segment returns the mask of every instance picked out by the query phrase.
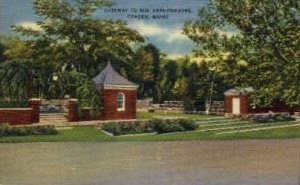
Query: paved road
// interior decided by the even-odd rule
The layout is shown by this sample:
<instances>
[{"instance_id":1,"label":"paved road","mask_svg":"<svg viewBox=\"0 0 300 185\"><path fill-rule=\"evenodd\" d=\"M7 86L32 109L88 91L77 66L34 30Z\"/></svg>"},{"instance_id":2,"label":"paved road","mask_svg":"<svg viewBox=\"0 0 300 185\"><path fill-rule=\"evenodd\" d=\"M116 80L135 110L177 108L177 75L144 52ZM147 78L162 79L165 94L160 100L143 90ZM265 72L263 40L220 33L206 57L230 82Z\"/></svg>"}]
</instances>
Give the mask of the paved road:
<instances>
[{"instance_id":1,"label":"paved road","mask_svg":"<svg viewBox=\"0 0 300 185\"><path fill-rule=\"evenodd\" d=\"M83 143L39 143L17 144L0 144L0 185L7 185L100 185L104 184L115 185L300 185L300 139L291 140L263 140L241 141L196 141L174 142L143 142L97 143L93 142Z\"/></svg>"}]
</instances>

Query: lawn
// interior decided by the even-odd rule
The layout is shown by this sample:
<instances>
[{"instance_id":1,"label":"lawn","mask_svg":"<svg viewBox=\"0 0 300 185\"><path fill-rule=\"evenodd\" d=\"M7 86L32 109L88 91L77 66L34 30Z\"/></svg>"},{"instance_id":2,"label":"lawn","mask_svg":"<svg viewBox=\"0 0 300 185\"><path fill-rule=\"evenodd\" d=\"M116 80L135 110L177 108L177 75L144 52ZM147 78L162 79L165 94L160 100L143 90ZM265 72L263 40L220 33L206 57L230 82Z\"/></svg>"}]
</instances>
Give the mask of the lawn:
<instances>
[{"instance_id":1,"label":"lawn","mask_svg":"<svg viewBox=\"0 0 300 185\"><path fill-rule=\"evenodd\" d=\"M170 113L156 112L151 113L147 112L137 112L137 119L150 119L164 117L184 117L189 119L204 118L214 117L216 116L208 115L191 114L174 113Z\"/></svg>"},{"instance_id":2,"label":"lawn","mask_svg":"<svg viewBox=\"0 0 300 185\"><path fill-rule=\"evenodd\" d=\"M25 142L66 142L77 141L81 142L90 141L104 142L127 141L171 141L194 140L225 140L248 139L263 139L296 138L300 138L300 121L279 123L275 125L263 124L259 125L247 123L231 119L230 120L218 117L201 115L177 114L149 113L138 113L138 119L150 119L157 116L178 117L186 117L194 120L199 124L199 128L193 132L169 134L149 135L114 136L109 136L102 133L93 126L79 126L62 128L58 128L60 134L45 136L13 136L0 138L0 142L4 143ZM270 128L272 129L264 130L255 130L251 131L251 129L256 129L258 128ZM294 125L291 127L275 128L271 128L275 126L287 126ZM246 131L248 132L225 133L229 131Z\"/></svg>"}]
</instances>

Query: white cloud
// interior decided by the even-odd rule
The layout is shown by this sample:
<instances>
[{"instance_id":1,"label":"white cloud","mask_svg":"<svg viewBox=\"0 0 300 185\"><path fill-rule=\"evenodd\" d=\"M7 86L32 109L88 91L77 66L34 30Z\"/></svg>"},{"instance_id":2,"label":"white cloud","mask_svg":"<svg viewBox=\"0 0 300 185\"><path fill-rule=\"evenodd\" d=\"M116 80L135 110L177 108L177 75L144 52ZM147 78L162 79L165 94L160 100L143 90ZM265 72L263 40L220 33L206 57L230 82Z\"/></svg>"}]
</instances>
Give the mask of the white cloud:
<instances>
[{"instance_id":1,"label":"white cloud","mask_svg":"<svg viewBox=\"0 0 300 185\"><path fill-rule=\"evenodd\" d=\"M148 36L155 36L159 37L163 39L167 42L172 42L180 40L188 40L188 38L184 35L182 34L182 30L179 28L164 28L157 24L147 24L143 22L137 22L135 23L131 23L130 26L135 29L142 35L147 37Z\"/></svg>"},{"instance_id":2,"label":"white cloud","mask_svg":"<svg viewBox=\"0 0 300 185\"><path fill-rule=\"evenodd\" d=\"M24 28L31 29L35 31L41 31L42 29L37 23L33 22L25 21L26 22L22 22L17 24L18 26L22 26Z\"/></svg>"}]
</instances>

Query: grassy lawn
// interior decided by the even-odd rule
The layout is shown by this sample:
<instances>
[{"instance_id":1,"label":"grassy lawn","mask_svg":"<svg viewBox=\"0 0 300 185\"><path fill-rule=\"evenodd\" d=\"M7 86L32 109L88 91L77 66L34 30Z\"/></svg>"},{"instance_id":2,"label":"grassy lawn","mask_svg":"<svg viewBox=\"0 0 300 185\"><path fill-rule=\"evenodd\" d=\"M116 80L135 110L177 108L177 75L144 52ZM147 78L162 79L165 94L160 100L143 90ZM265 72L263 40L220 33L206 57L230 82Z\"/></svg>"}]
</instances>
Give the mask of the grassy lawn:
<instances>
[{"instance_id":1,"label":"grassy lawn","mask_svg":"<svg viewBox=\"0 0 300 185\"><path fill-rule=\"evenodd\" d=\"M280 128L274 128L267 130L262 130L247 132L219 134L222 132L227 131L234 131L238 130L241 131L254 128L269 127L265 123L260 125L245 123L238 120L229 120L218 117L202 115L182 114L147 113L138 113L138 119L149 119L162 116L171 117L185 117L189 119L194 119L199 124L199 128L194 132L169 134L147 135L115 136L117 137L105 135L93 126L77 126L69 128L66 127L58 128L59 133L57 135L39 136L12 136L0 138L1 143L30 142L72 142L77 141L81 142L90 141L106 142L125 141L171 141L194 140L225 140L248 139L268 139L291 138L300 138L300 126ZM296 124L289 121L289 123L281 123L277 125L283 125ZM213 119L220 119L220 121L210 121ZM204 120L208 121L206 124ZM297 122L299 125L300 121Z\"/></svg>"},{"instance_id":2,"label":"grassy lawn","mask_svg":"<svg viewBox=\"0 0 300 185\"><path fill-rule=\"evenodd\" d=\"M178 133L174 134L150 135L138 136L117 136L115 137L106 135L97 130L92 126L77 126L72 129L60 130L58 135L42 136L13 136L0 138L0 142L39 142L55 142L62 141L66 142L71 141L81 141L79 142L92 141L106 142L115 141L171 141L194 140L224 140L247 139L263 139L296 138L300 138L300 126L295 127L281 128L266 130L239 133L229 134L218 134L214 131L202 132Z\"/></svg>"},{"instance_id":3,"label":"grassy lawn","mask_svg":"<svg viewBox=\"0 0 300 185\"><path fill-rule=\"evenodd\" d=\"M214 117L216 116L206 115L189 114L177 113L170 113L156 112L152 113L146 112L137 112L137 119L150 119L164 117L184 117L189 119L204 118Z\"/></svg>"}]
</instances>

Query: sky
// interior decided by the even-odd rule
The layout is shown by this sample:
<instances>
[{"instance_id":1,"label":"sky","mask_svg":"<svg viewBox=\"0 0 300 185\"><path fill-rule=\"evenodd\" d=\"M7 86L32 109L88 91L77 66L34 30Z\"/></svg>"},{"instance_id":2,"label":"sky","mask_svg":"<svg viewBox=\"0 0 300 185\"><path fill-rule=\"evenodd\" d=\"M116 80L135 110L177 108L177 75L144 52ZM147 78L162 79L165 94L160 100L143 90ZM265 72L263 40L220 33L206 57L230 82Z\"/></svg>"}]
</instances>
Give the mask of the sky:
<instances>
[{"instance_id":1,"label":"sky","mask_svg":"<svg viewBox=\"0 0 300 185\"><path fill-rule=\"evenodd\" d=\"M206 5L209 0L115 0L115 5L107 9L99 9L94 16L99 19L120 19L127 22L129 27L138 30L146 39L146 41L155 44L162 52L167 54L171 58L176 58L186 54L190 54L194 46L192 42L180 32L186 20L195 20L197 17L198 9ZM32 7L32 0L0 0L0 35L12 36L15 33L11 33L10 26L15 24L36 28L35 21L39 20L40 18L34 14ZM153 10L160 9L169 9L167 8L176 9L186 9L185 13L162 12L154 13ZM139 15L149 16L146 18L134 18L132 17ZM152 16L163 15L165 19L157 19ZM123 13L113 12L117 9L123 9ZM150 12L144 12L148 10Z\"/></svg>"}]
</instances>

